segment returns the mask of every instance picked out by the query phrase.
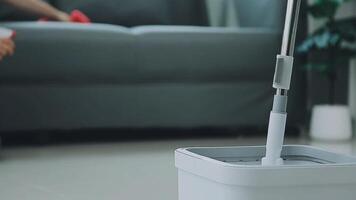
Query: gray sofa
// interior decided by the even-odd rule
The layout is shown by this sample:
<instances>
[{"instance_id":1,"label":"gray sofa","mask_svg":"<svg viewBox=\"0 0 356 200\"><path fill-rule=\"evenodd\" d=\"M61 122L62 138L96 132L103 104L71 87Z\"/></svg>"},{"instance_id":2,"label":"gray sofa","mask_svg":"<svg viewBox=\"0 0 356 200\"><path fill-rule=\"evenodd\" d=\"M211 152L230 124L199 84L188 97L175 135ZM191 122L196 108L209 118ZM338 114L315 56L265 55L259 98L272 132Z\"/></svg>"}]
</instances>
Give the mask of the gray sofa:
<instances>
[{"instance_id":1,"label":"gray sofa","mask_svg":"<svg viewBox=\"0 0 356 200\"><path fill-rule=\"evenodd\" d=\"M101 24L84 25L64 23L13 22L1 24L17 31L17 54L0 64L0 132L38 130L63 130L101 128L174 128L266 126L274 92L271 86L274 71L275 57L280 48L281 39L280 28L250 25L246 23L241 28L224 28L181 26L142 26L131 28ZM289 126L299 126L303 120L305 105L303 87L299 81L294 81L289 107L290 117ZM276 20L280 20L280 13L274 13ZM280 11L284 8L279 5ZM296 79L300 78L296 73Z\"/></svg>"}]
</instances>

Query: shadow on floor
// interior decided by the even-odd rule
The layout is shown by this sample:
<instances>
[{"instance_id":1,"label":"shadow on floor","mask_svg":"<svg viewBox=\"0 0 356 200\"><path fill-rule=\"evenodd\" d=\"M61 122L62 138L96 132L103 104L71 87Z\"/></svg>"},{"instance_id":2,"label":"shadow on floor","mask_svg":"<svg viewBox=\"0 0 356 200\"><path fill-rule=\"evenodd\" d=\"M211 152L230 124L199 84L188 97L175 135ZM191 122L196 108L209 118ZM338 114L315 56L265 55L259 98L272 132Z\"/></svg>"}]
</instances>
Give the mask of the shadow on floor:
<instances>
[{"instance_id":1,"label":"shadow on floor","mask_svg":"<svg viewBox=\"0 0 356 200\"><path fill-rule=\"evenodd\" d=\"M120 128L104 129L60 130L42 131L44 130L34 131L14 132L0 133L2 140L2 145L7 147L16 146L32 146L65 144L86 143L95 143L99 142L103 143L107 142L132 141L170 140L183 139L210 138L233 137L252 137L265 136L267 132L266 128L246 127L238 127L240 128L233 127L225 128L208 127L204 128L195 128L191 129L173 128L144 128L140 129L134 128ZM288 127L286 133L287 137L298 137L300 134L300 128Z\"/></svg>"}]
</instances>

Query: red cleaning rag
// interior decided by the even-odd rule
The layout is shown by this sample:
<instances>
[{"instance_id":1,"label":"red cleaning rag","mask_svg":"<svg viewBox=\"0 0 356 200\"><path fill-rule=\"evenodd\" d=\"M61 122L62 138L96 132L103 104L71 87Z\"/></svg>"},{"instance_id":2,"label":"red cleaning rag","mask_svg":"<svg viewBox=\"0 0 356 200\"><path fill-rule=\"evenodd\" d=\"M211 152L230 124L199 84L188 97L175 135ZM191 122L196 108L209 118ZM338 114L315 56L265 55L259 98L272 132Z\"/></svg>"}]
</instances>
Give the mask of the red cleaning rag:
<instances>
[{"instance_id":1,"label":"red cleaning rag","mask_svg":"<svg viewBox=\"0 0 356 200\"><path fill-rule=\"evenodd\" d=\"M87 24L91 23L91 21L88 16L87 16L82 12L78 10L73 10L70 15L70 22L77 23L82 23ZM49 21L49 19L44 17L45 18L40 18L39 21Z\"/></svg>"},{"instance_id":2,"label":"red cleaning rag","mask_svg":"<svg viewBox=\"0 0 356 200\"><path fill-rule=\"evenodd\" d=\"M71 22L81 23L85 23L86 24L91 23L91 20L82 12L78 10L73 10L71 13L70 18Z\"/></svg>"}]
</instances>

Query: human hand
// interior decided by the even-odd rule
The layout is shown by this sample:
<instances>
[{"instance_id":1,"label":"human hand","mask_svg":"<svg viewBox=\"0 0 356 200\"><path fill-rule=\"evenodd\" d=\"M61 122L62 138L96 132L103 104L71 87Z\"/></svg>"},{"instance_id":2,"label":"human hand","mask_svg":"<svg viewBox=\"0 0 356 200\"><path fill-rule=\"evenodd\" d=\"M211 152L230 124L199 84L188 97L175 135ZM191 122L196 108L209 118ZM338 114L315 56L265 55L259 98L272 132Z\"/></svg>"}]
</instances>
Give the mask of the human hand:
<instances>
[{"instance_id":1,"label":"human hand","mask_svg":"<svg viewBox=\"0 0 356 200\"><path fill-rule=\"evenodd\" d=\"M3 60L4 57L8 56L12 56L14 54L15 48L15 44L13 40L11 39L0 39L0 61Z\"/></svg>"},{"instance_id":2,"label":"human hand","mask_svg":"<svg viewBox=\"0 0 356 200\"><path fill-rule=\"evenodd\" d=\"M39 21L43 21L54 20L62 22L66 22L81 23L87 24L91 23L91 21L88 16L87 16L82 12L78 10L74 10L69 14L68 14L62 11L58 11L51 17L45 17L40 19Z\"/></svg>"},{"instance_id":3,"label":"human hand","mask_svg":"<svg viewBox=\"0 0 356 200\"><path fill-rule=\"evenodd\" d=\"M56 15L55 20L63 22L67 22L71 21L70 16L70 15L64 12L58 12Z\"/></svg>"}]
</instances>

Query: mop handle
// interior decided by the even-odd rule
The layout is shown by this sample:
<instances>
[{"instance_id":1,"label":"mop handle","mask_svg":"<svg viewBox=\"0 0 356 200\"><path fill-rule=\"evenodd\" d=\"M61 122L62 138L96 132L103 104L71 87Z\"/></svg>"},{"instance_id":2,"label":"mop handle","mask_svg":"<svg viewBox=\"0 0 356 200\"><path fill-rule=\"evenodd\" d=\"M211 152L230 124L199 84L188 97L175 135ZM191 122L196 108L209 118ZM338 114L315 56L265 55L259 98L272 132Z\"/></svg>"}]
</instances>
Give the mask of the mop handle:
<instances>
[{"instance_id":1,"label":"mop handle","mask_svg":"<svg viewBox=\"0 0 356 200\"><path fill-rule=\"evenodd\" d=\"M290 87L294 60L293 56L297 31L298 21L301 3L301 0L288 0L287 7L281 52L277 57L276 67L274 77L273 86L277 91L274 97L273 106L270 116L266 149L266 156L262 160L262 165L268 166L281 165L283 164L283 159L281 158L281 154L283 146L287 116L287 104L288 98L287 94Z\"/></svg>"},{"instance_id":2,"label":"mop handle","mask_svg":"<svg viewBox=\"0 0 356 200\"><path fill-rule=\"evenodd\" d=\"M283 39L281 51L281 55L288 56L293 56L297 31L298 21L300 9L301 0L298 0L296 4L295 1L297 0L288 0L286 16L285 22L283 35ZM293 30L291 32L292 21L294 20L293 26ZM293 15L293 13L294 9L295 11ZM294 18L293 20L293 16L294 14Z\"/></svg>"}]
</instances>

